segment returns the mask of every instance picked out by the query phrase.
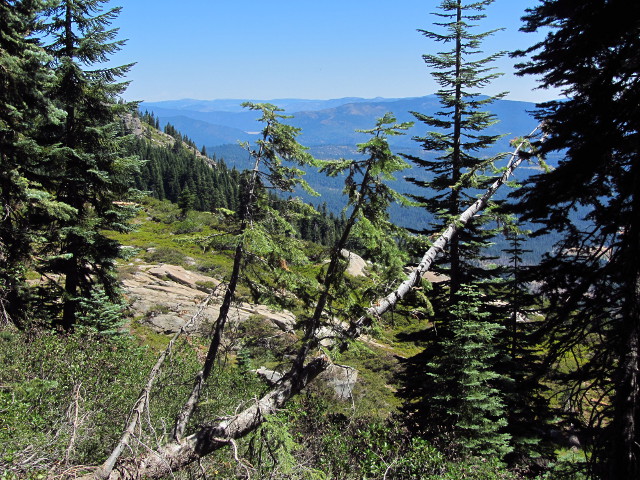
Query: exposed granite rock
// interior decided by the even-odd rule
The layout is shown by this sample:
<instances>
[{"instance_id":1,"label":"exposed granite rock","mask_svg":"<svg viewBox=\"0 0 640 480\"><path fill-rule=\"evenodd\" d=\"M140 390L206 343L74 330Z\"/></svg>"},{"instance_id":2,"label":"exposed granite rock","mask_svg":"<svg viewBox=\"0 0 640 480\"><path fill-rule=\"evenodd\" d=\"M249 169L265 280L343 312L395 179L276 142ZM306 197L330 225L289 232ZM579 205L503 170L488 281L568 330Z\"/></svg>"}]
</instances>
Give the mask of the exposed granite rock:
<instances>
[{"instance_id":1,"label":"exposed granite rock","mask_svg":"<svg viewBox=\"0 0 640 480\"><path fill-rule=\"evenodd\" d=\"M137 269L128 275L123 281L124 290L135 316L141 316L148 326L158 332L169 334L177 332L197 311L200 304L210 292L217 290L214 299L204 311L200 322L191 329L191 333L203 333L211 331L211 324L218 318L223 289L217 288L221 283L214 278L171 265L162 264L160 265L137 265ZM283 332L291 332L295 324L295 317L289 311L276 311L263 305L258 305L243 302L231 309L229 323L241 322L254 315L259 315L266 319Z\"/></svg>"},{"instance_id":2,"label":"exposed granite rock","mask_svg":"<svg viewBox=\"0 0 640 480\"><path fill-rule=\"evenodd\" d=\"M358 378L358 372L355 368L347 366L341 366L333 364L324 372L318 377L322 381L326 382L334 391L338 399L343 400L351 399L353 390Z\"/></svg>"},{"instance_id":3,"label":"exposed granite rock","mask_svg":"<svg viewBox=\"0 0 640 480\"><path fill-rule=\"evenodd\" d=\"M345 272L354 277L366 276L365 269L367 264L363 258L356 254L345 249L342 249L340 253L345 258L349 260L349 264Z\"/></svg>"},{"instance_id":4,"label":"exposed granite rock","mask_svg":"<svg viewBox=\"0 0 640 480\"><path fill-rule=\"evenodd\" d=\"M332 365L317 378L325 383L334 390L337 399L342 400L347 400L351 398L353 390L358 378L358 372L355 368L347 366ZM262 366L254 372L264 379L268 384L272 386L276 383L283 377L282 373L272 370L267 369L266 367Z\"/></svg>"}]
</instances>

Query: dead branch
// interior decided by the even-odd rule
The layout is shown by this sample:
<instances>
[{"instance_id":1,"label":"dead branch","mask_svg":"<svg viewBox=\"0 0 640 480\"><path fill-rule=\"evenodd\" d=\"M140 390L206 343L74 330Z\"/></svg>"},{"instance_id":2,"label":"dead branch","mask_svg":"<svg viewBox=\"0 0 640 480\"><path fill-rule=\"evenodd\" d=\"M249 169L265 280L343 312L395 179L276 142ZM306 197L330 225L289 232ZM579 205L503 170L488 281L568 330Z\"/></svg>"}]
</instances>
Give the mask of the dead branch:
<instances>
[{"instance_id":1,"label":"dead branch","mask_svg":"<svg viewBox=\"0 0 640 480\"><path fill-rule=\"evenodd\" d=\"M229 445L232 440L241 438L258 427L268 415L274 414L286 404L288 400L305 388L308 384L329 366L329 361L324 355L314 359L301 369L293 369L269 392L252 405L235 415L218 421L214 424L202 426L194 433L183 438L180 443L173 441L168 443L157 451L148 453L136 459L121 462L117 467L112 469L109 475L99 477L95 474L86 476L80 480L99 478L111 480L157 479L183 468L216 450Z\"/></svg>"},{"instance_id":2,"label":"dead branch","mask_svg":"<svg viewBox=\"0 0 640 480\"><path fill-rule=\"evenodd\" d=\"M220 420L213 424L202 426L194 433L177 441L174 431L174 441L168 443L157 451L150 452L140 457L121 462L117 469L113 468L117 455L110 465L110 474L83 477L82 480L94 478L113 480L156 479L181 469L214 451L230 444L232 440L240 438L257 428L268 415L276 413L291 398L303 389L330 365L330 359L323 355L302 366L309 349L308 345L301 349L290 371L277 383L273 389L251 406L233 416ZM408 278L394 291L368 310L366 315L352 322L346 334L350 338L357 338L365 327L395 305L419 282L423 274L428 271L439 252L443 250L454 234L465 226L471 218L486 206L499 187L505 183L523 159L520 152L529 139L538 131L539 125L515 148L505 171L478 200L449 225L427 251L419 264ZM309 332L316 332L313 323L308 329L305 339L310 341ZM118 447L121 451L126 442L121 441ZM182 431L186 425L186 421L180 426ZM198 390L199 379L195 382Z\"/></svg>"},{"instance_id":3,"label":"dead branch","mask_svg":"<svg viewBox=\"0 0 640 480\"><path fill-rule=\"evenodd\" d=\"M239 242L235 252L233 270L219 313L215 326L215 330L204 363L203 368L196 376L191 394L183 406L176 418L172 435L174 440L180 442L183 436L187 425L195 409L200 397L201 393L215 363L222 340L226 323L228 319L230 310L240 275L240 268L244 252L243 246Z\"/></svg>"},{"instance_id":4,"label":"dead branch","mask_svg":"<svg viewBox=\"0 0 640 480\"><path fill-rule=\"evenodd\" d=\"M135 429L145 410L151 390L160 372L162 366L165 360L170 353L177 339L200 317L215 294L217 290L213 290L200 305L196 312L180 329L172 338L152 369L149 375L147 383L140 395L132 411L131 419L117 446L115 447L110 456L95 473L95 479L108 479L117 461L125 447L127 446L130 438L134 433Z\"/></svg>"},{"instance_id":5,"label":"dead branch","mask_svg":"<svg viewBox=\"0 0 640 480\"><path fill-rule=\"evenodd\" d=\"M74 397L73 404L69 407L68 411L69 411L68 415L70 418L72 430L69 442L67 449L65 453L64 464L66 467L69 463L69 460L75 446L75 442L78 428L79 424L79 410L81 382L74 386ZM70 413L73 408L73 415Z\"/></svg>"}]
</instances>

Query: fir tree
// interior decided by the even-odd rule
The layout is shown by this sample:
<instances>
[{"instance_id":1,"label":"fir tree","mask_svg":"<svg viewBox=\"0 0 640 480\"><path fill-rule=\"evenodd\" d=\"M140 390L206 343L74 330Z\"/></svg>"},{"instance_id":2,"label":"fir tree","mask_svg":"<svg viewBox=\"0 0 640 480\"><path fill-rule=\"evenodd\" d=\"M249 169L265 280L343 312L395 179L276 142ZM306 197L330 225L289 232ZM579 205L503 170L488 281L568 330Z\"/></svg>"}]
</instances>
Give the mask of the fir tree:
<instances>
[{"instance_id":1,"label":"fir tree","mask_svg":"<svg viewBox=\"0 0 640 480\"><path fill-rule=\"evenodd\" d=\"M24 276L27 267L31 266L36 242L42 227L48 224L50 220L68 218L74 212L68 206L55 201L46 185L48 169L45 146L44 131L62 120L62 112L56 109L44 92L53 84L53 73L47 66L48 56L35 39L30 37L37 25L37 16L43 7L43 2L31 0L0 2L0 17L3 23L0 41L0 99L0 212L0 318L20 326L25 326L28 309L28 290Z\"/></svg>"},{"instance_id":2,"label":"fir tree","mask_svg":"<svg viewBox=\"0 0 640 480\"><path fill-rule=\"evenodd\" d=\"M257 104L246 102L243 107L261 113L259 121L263 123L263 130L255 145L243 144L253 164L251 169L244 172L239 179L241 193L235 219L237 223L231 234L235 246L233 266L202 370L198 373L192 393L177 417L173 432L174 439L180 440L195 408L204 384L214 368L227 320L240 278L246 268L248 257L266 258L278 264L278 259L302 254L291 236L280 234L291 227L285 220L266 204L265 186L283 192L293 192L298 186L310 193L314 193L301 177L305 173L297 167L312 165L315 160L296 139L301 129L283 123L284 119L291 118L282 114L282 110L271 104ZM222 237L216 235L203 241L217 242ZM281 235L276 237L273 232L277 232Z\"/></svg>"},{"instance_id":3,"label":"fir tree","mask_svg":"<svg viewBox=\"0 0 640 480\"><path fill-rule=\"evenodd\" d=\"M461 299L452 310L452 318L446 328L433 333L437 336L435 344L422 355L426 363L419 359L421 374L409 369L413 385L410 392L413 397L416 389L423 393L419 401L406 404L404 408L414 428L451 451L467 455L495 455L502 458L511 451L510 436L504 431L507 423L503 397L497 386L506 380L496 372L497 352L493 345L502 328L481 309L482 298L476 289L464 285L460 293Z\"/></svg>"},{"instance_id":4,"label":"fir tree","mask_svg":"<svg viewBox=\"0 0 640 480\"><path fill-rule=\"evenodd\" d=\"M500 385L500 389L504 396L506 416L508 423L506 431L512 436L513 452L508 456L509 460L521 466L529 465L533 467L533 459L542 456L553 459L553 450L549 442L545 441L543 433L552 421L552 412L549 403L550 392L548 387L541 379L541 374L545 367L543 363L542 346L536 333L540 325L537 309L540 305L529 280L530 270L524 261L524 255L532 251L524 248L528 233L522 230L515 220L504 225L504 235L509 244L503 251L509 263L502 270L504 281L497 283L493 296L504 300L496 302L491 310L498 317L504 319L504 328L496 340L500 353L497 363L497 371L508 377L507 381Z\"/></svg>"},{"instance_id":5,"label":"fir tree","mask_svg":"<svg viewBox=\"0 0 640 480\"><path fill-rule=\"evenodd\" d=\"M377 256L394 260L389 263L391 271L389 275L398 274L396 267L404 262L404 256L394 241L379 241L384 237L391 237L397 231L389 221L388 208L392 202L406 204L407 200L390 187L387 182L394 179L393 174L408 167L402 158L392 153L388 143L388 137L402 135L413 123L397 123L394 116L388 113L379 119L373 129L360 131L372 135L367 142L358 145L358 151L364 157L356 160L342 159L325 163L320 170L332 177L347 172L344 191L348 199L347 207L350 211L338 239L331 249L330 260L326 270L322 275L319 295L315 300L313 315L306 321L303 342L294 363L294 368L301 369L308 354L318 343L318 334L323 316L328 312L334 315L333 301L337 300L344 305L342 309L347 311L345 316L353 318L361 315L364 310L361 304L370 302L376 297L375 293L369 298L361 299L357 302L348 302L353 296L353 289L344 282L344 272L347 263L342 253L351 235L361 238L365 246ZM326 212L326 205L320 208Z\"/></svg>"},{"instance_id":6,"label":"fir tree","mask_svg":"<svg viewBox=\"0 0 640 480\"><path fill-rule=\"evenodd\" d=\"M453 46L450 50L436 54L427 54L423 56L425 63L433 69L432 74L440 86L437 93L442 109L434 117L412 111L415 118L435 130L415 139L426 152L439 152L439 157L432 159L407 156L414 164L428 172L407 179L412 183L426 189L429 193L414 196L415 200L421 202L434 219L431 232L419 228L420 233L429 233L440 230L475 200L470 189L485 188L486 178L478 173L490 167L501 156L479 157L477 153L494 144L500 136L481 134L484 130L497 122L495 116L480 109L505 95L504 93L489 97L480 97L481 89L501 74L492 72L491 63L504 53L497 53L479 59L481 41L495 32L473 33L474 23L485 17L481 12L494 0L486 0L465 4L460 0L443 0L436 15L442 19L436 26L444 28L444 34L426 30L419 30L425 37ZM447 257L450 267L448 271L450 303L454 300L455 294L462 283L471 283L484 276L482 269L478 267L477 260L481 249L487 245L492 232L482 231L482 220L475 219L465 229L451 240Z\"/></svg>"},{"instance_id":7,"label":"fir tree","mask_svg":"<svg viewBox=\"0 0 640 480\"><path fill-rule=\"evenodd\" d=\"M520 67L520 73L541 76L541 87L561 88L568 98L539 105L537 115L544 123L548 139L540 147L540 153L561 152L563 158L553 171L536 177L518 193L526 219L542 222L541 233L560 232L563 238L543 261L536 278L541 284L540 293L548 303L546 311L546 330L551 362L567 357L577 359L575 369L562 379L573 409L586 417L586 426L597 433L592 458L593 476L611 479L640 478L640 275L640 87L640 3L621 0L590 0L582 2L557 0L544 2L528 12L523 29L528 32L542 29L547 32L545 39L521 54L529 56Z\"/></svg>"},{"instance_id":8,"label":"fir tree","mask_svg":"<svg viewBox=\"0 0 640 480\"><path fill-rule=\"evenodd\" d=\"M64 122L51 132L51 141L59 145L51 160L51 181L58 200L73 208L75 213L71 219L52 224L47 241L51 248L49 259L40 269L45 272L64 275L62 318L59 323L62 328L71 329L76 321L80 298L88 298L95 285L100 285L111 301L119 301L114 274L115 261L119 252L119 244L104 234L105 230L127 231L126 222L132 212L131 206L116 202L128 200L131 195L132 174L138 167L137 160L121 156L123 137L118 116L130 111L130 106L117 100L128 84L116 80L125 74L131 66L99 68L99 65L120 49L124 42L116 39L117 29L107 29L111 22L119 14L119 7L103 11L104 0L59 0L48 7L44 21L44 32L51 43L46 47L53 59L52 65L56 73L56 82L48 94L66 115Z\"/></svg>"}]
</instances>

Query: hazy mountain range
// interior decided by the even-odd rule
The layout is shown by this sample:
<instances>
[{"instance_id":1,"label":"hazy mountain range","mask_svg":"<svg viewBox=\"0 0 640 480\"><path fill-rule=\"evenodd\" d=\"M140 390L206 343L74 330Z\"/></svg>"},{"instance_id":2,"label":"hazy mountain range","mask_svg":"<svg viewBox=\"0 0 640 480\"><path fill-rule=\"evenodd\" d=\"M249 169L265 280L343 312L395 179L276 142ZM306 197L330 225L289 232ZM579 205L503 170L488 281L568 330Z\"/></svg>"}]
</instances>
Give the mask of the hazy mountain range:
<instances>
[{"instance_id":1,"label":"hazy mountain range","mask_svg":"<svg viewBox=\"0 0 640 480\"><path fill-rule=\"evenodd\" d=\"M436 95L423 97L403 98L381 98L367 99L350 97L330 100L277 99L265 101L284 109L284 113L295 117L288 122L302 129L300 142L310 147L317 156L333 158L354 150L356 144L365 140L366 136L355 130L372 128L376 120L387 112L392 112L400 122L415 120L411 111L432 115L441 109ZM256 121L258 114L244 109L239 105L245 100L200 100L185 99L157 102L143 102L140 108L154 113L160 120L161 126L170 123L200 146L204 145L210 153L220 151L228 153L234 149L217 147L254 139L261 126ZM484 131L489 134L503 134L507 135L492 152L509 149L508 141L512 137L528 134L537 123L529 112L535 108L533 103L504 100L499 100L486 108L498 116L500 122ZM419 153L419 147L411 138L417 135L424 135L429 128L418 122L406 136L394 137L389 141L396 150L407 153ZM255 102L266 102L263 100L251 100Z\"/></svg>"}]
</instances>

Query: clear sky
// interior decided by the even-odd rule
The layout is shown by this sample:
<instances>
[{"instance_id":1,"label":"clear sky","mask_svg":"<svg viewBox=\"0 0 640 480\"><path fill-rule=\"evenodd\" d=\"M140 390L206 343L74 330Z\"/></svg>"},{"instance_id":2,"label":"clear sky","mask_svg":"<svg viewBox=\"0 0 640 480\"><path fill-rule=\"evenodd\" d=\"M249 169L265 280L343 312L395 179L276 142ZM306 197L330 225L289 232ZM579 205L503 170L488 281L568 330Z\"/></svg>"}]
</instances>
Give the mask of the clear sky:
<instances>
[{"instance_id":1,"label":"clear sky","mask_svg":"<svg viewBox=\"0 0 640 480\"><path fill-rule=\"evenodd\" d=\"M208 99L242 98L259 99L293 98L326 99L352 96L368 98L425 96L438 89L420 55L442 49L442 45L423 37L416 29L434 29L435 15L441 0L321 0L111 0L110 6L122 5L123 10L113 25L120 28L120 38L129 39L124 49L113 57L115 64L138 62L127 78L133 82L124 96L129 100L154 101L185 98ZM486 11L487 17L479 25L478 32L498 28L505 28L483 43L483 50L488 53L527 47L539 40L539 36L518 32L525 8L536 4L537 0L497 0ZM514 59L504 58L495 64L504 75L483 93L511 92L507 98L515 100L539 101L559 97L556 91L535 90L535 79L513 76Z\"/></svg>"}]
</instances>

